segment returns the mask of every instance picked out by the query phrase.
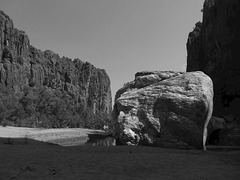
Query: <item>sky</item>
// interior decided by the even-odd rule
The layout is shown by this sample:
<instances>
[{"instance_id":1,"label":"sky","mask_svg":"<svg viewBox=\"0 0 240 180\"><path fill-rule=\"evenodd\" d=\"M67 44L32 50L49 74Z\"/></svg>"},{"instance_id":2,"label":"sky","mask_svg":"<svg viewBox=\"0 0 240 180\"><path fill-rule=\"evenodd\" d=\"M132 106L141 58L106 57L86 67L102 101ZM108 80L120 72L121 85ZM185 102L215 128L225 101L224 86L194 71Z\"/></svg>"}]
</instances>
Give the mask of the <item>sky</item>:
<instances>
[{"instance_id":1,"label":"sky","mask_svg":"<svg viewBox=\"0 0 240 180\"><path fill-rule=\"evenodd\" d=\"M188 33L193 30L195 23L202 20L202 15L201 10L203 6L203 0L0 0L0 9L4 11L13 21L16 28L20 30L24 30L30 38L30 43L35 47L42 50L51 50L60 55L68 57L73 59L78 58L84 61L88 61L96 67L105 69L110 78L113 98L114 98L116 91L122 87L124 83L132 81L136 72L147 70L164 70L185 71L187 54L186 45Z\"/></svg>"}]
</instances>

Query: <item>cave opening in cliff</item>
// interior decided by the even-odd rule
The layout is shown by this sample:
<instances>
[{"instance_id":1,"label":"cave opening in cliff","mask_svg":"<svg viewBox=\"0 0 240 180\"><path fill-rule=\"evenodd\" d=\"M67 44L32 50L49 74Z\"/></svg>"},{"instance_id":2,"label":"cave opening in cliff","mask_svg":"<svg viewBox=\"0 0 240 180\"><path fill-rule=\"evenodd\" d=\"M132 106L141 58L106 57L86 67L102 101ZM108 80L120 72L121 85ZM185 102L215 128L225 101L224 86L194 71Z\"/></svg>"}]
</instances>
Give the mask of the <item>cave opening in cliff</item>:
<instances>
[{"instance_id":1,"label":"cave opening in cliff","mask_svg":"<svg viewBox=\"0 0 240 180\"><path fill-rule=\"evenodd\" d=\"M213 131L212 131L209 136L207 142L208 145L219 145L220 141L220 139L221 129L217 129Z\"/></svg>"}]
</instances>

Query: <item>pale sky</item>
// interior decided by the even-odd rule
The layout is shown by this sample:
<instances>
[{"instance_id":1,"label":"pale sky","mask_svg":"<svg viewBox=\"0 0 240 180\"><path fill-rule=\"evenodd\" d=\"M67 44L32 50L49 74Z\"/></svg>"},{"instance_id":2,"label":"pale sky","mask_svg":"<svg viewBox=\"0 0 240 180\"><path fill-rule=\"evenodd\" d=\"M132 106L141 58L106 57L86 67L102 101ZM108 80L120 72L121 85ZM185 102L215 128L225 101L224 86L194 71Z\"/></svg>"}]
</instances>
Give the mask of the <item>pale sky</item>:
<instances>
[{"instance_id":1,"label":"pale sky","mask_svg":"<svg viewBox=\"0 0 240 180\"><path fill-rule=\"evenodd\" d=\"M188 33L193 30L195 23L202 20L202 15L201 10L203 6L203 0L0 0L0 9L4 11L13 21L16 28L25 31L30 38L30 43L37 48L43 50L51 50L57 53L61 56L65 56L73 59L76 58L92 63L95 67L102 68L106 70L111 80L112 93L114 98L116 92L125 83L133 80L136 72L146 70L170 70L185 71L187 54L186 45Z\"/></svg>"}]
</instances>

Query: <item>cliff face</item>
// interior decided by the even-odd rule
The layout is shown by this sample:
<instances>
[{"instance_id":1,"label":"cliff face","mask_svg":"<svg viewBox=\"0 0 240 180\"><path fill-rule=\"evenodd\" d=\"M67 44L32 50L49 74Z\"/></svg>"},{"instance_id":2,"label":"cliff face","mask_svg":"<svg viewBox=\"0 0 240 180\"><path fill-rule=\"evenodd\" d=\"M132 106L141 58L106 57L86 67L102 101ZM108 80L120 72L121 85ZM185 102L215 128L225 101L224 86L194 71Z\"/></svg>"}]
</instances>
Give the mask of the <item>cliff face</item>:
<instances>
[{"instance_id":1,"label":"cliff face","mask_svg":"<svg viewBox=\"0 0 240 180\"><path fill-rule=\"evenodd\" d=\"M21 92L25 86L35 87L42 86L46 86L52 89L58 89L67 92L74 100L76 104L81 104L95 113L99 112L110 113L112 105L111 104L111 99L110 80L105 70L96 68L88 62L83 62L78 59L72 60L65 57L60 58L59 55L48 50L43 52L30 45L30 40L23 30L21 31L14 28L13 21L2 11L0 11L0 85L13 89L16 92Z\"/></svg>"},{"instance_id":2,"label":"cliff face","mask_svg":"<svg viewBox=\"0 0 240 180\"><path fill-rule=\"evenodd\" d=\"M187 50L188 54L187 61L187 71L197 71L199 70L204 72L212 78L214 85L214 115L219 116L232 115L236 117L240 117L240 113L239 109L240 105L240 0L205 0L203 10L203 21L197 23L195 29L189 33L187 44Z\"/></svg>"}]
</instances>

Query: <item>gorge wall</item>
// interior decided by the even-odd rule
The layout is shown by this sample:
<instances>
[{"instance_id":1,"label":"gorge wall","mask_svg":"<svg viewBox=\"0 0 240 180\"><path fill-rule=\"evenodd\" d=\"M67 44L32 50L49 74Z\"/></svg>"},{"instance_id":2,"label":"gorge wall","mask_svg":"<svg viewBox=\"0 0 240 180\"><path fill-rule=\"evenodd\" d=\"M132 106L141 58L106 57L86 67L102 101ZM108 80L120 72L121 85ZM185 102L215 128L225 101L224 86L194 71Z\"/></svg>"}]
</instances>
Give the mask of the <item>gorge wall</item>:
<instances>
[{"instance_id":1,"label":"gorge wall","mask_svg":"<svg viewBox=\"0 0 240 180\"><path fill-rule=\"evenodd\" d=\"M25 32L15 28L12 20L2 11L0 11L0 83L1 87L6 87L13 90L16 93L22 92L25 86L34 87L40 87L44 86L50 89L57 89L70 95L75 104L81 104L86 108L90 109L94 113L102 112L110 114L112 105L110 84L110 80L105 70L96 68L88 62L84 62L78 59L72 60L66 57L59 58L59 55L49 50L43 51L37 49L30 44L29 38Z\"/></svg>"},{"instance_id":2,"label":"gorge wall","mask_svg":"<svg viewBox=\"0 0 240 180\"><path fill-rule=\"evenodd\" d=\"M214 85L214 106L213 115L216 116L221 117L229 115L240 118L240 113L239 109L240 105L240 0L205 0L203 10L203 17L202 22L196 23L195 29L189 33L187 44L187 71L202 71L212 78Z\"/></svg>"}]
</instances>

